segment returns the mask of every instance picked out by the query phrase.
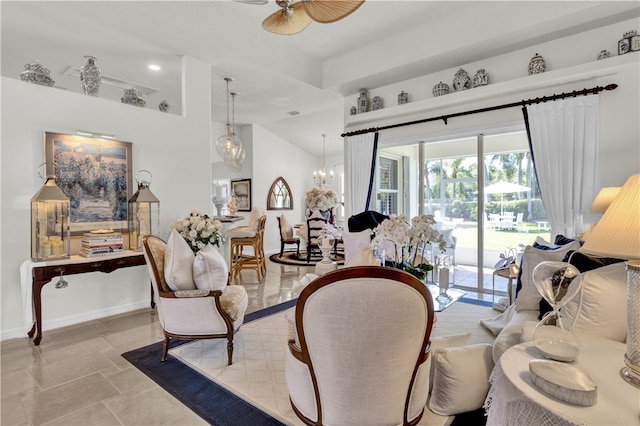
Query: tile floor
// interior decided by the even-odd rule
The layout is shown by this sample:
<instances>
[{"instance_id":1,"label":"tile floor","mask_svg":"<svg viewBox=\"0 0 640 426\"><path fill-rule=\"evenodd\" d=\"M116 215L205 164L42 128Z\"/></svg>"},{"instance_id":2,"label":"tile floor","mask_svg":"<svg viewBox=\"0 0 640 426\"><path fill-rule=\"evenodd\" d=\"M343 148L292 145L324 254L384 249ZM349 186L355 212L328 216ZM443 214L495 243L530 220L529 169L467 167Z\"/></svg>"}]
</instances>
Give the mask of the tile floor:
<instances>
[{"instance_id":1,"label":"tile floor","mask_svg":"<svg viewBox=\"0 0 640 426\"><path fill-rule=\"evenodd\" d=\"M162 340L162 333L154 310L144 309L133 312L45 332L40 346L36 347L26 338L3 341L0 345L1 364L0 381L0 425L146 425L159 424L192 425L205 424L201 419L121 357L122 353ZM269 262L264 283L259 284L254 271L242 271L242 278L235 283L244 285L249 295L249 313L297 297L302 287L294 281L314 268L282 265Z\"/></svg>"}]
</instances>

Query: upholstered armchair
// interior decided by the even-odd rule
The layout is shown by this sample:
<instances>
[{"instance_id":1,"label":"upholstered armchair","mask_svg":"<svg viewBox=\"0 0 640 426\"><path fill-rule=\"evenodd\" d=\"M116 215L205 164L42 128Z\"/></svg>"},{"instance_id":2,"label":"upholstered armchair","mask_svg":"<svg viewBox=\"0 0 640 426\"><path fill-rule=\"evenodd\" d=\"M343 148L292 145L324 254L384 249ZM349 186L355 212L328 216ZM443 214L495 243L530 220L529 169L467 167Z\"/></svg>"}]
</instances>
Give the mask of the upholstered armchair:
<instances>
[{"instance_id":1,"label":"upholstered armchair","mask_svg":"<svg viewBox=\"0 0 640 426\"><path fill-rule=\"evenodd\" d=\"M155 305L158 313L159 321L165 337L163 342L162 361L166 360L171 338L176 339L202 339L227 338L227 346L228 364L232 365L233 345L234 335L243 322L248 303L246 291L242 286L227 286L228 272L222 274L221 283L211 283L211 287L222 288L214 290L199 289L192 283L193 289L179 290L175 291L170 288L165 278L165 257L167 250L167 243L154 236L144 236L143 241L143 252L150 275ZM211 271L206 271L211 275Z\"/></svg>"},{"instance_id":2,"label":"upholstered armchair","mask_svg":"<svg viewBox=\"0 0 640 426\"><path fill-rule=\"evenodd\" d=\"M293 411L307 424L367 424L414 425L421 419L428 398L430 335L434 319L432 298L424 284L411 275L397 269L372 266L343 268L323 275L311 282L300 294L295 310L295 338L290 340L285 359L285 375Z\"/></svg>"}]
</instances>

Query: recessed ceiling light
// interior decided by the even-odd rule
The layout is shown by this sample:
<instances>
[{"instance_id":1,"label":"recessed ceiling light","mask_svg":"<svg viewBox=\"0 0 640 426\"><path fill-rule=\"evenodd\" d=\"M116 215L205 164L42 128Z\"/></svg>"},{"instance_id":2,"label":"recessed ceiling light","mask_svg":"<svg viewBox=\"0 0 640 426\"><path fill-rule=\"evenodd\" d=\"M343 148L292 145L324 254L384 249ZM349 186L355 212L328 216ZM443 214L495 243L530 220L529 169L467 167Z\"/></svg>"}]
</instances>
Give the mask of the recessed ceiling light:
<instances>
[{"instance_id":1,"label":"recessed ceiling light","mask_svg":"<svg viewBox=\"0 0 640 426\"><path fill-rule=\"evenodd\" d=\"M152 65L149 65L149 69L153 70L154 71L158 71L160 70L160 66L154 64L150 64Z\"/></svg>"},{"instance_id":2,"label":"recessed ceiling light","mask_svg":"<svg viewBox=\"0 0 640 426\"><path fill-rule=\"evenodd\" d=\"M287 113L292 116L298 115L301 113L298 111L291 111Z\"/></svg>"}]
</instances>

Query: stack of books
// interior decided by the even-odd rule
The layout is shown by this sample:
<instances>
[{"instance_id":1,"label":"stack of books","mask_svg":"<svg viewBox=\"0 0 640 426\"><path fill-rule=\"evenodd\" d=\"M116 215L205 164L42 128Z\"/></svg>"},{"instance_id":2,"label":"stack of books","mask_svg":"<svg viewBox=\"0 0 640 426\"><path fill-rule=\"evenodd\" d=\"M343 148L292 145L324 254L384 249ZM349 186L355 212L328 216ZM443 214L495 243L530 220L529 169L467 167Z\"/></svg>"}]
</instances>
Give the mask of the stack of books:
<instances>
[{"instance_id":1,"label":"stack of books","mask_svg":"<svg viewBox=\"0 0 640 426\"><path fill-rule=\"evenodd\" d=\"M124 251L123 238L121 233L113 232L109 233L85 233L82 240L81 245L80 256L87 257L94 257L108 255L118 253Z\"/></svg>"}]
</instances>

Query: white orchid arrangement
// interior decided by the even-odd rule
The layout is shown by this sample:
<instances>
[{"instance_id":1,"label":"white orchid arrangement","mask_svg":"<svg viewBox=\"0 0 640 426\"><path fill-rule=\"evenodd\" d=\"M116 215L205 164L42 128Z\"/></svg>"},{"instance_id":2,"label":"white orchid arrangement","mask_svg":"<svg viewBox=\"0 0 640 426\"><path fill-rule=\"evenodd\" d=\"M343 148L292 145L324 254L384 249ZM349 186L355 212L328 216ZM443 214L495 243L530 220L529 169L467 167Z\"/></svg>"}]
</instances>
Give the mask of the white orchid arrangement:
<instances>
[{"instance_id":1,"label":"white orchid arrangement","mask_svg":"<svg viewBox=\"0 0 640 426\"><path fill-rule=\"evenodd\" d=\"M202 249L208 244L212 244L219 247L224 240L221 234L222 224L219 220L215 220L193 208L188 216L181 219L171 224L170 227L176 230L187 242L193 251L197 252Z\"/></svg>"},{"instance_id":2,"label":"white orchid arrangement","mask_svg":"<svg viewBox=\"0 0 640 426\"><path fill-rule=\"evenodd\" d=\"M314 187L306 193L306 204L310 211L318 210L323 211L329 210L335 207L339 204L338 196L334 190L330 188Z\"/></svg>"},{"instance_id":3,"label":"white orchid arrangement","mask_svg":"<svg viewBox=\"0 0 640 426\"><path fill-rule=\"evenodd\" d=\"M371 243L371 248L380 252L383 247L392 245L392 250L385 250L385 257L391 265L405 270L422 279L433 267L424 256L427 248L431 243L438 243L440 250L445 250L445 242L443 236L433 226L436 222L432 215L422 215L412 218L410 225L406 214L399 215L393 214L374 229L374 237Z\"/></svg>"}]
</instances>

